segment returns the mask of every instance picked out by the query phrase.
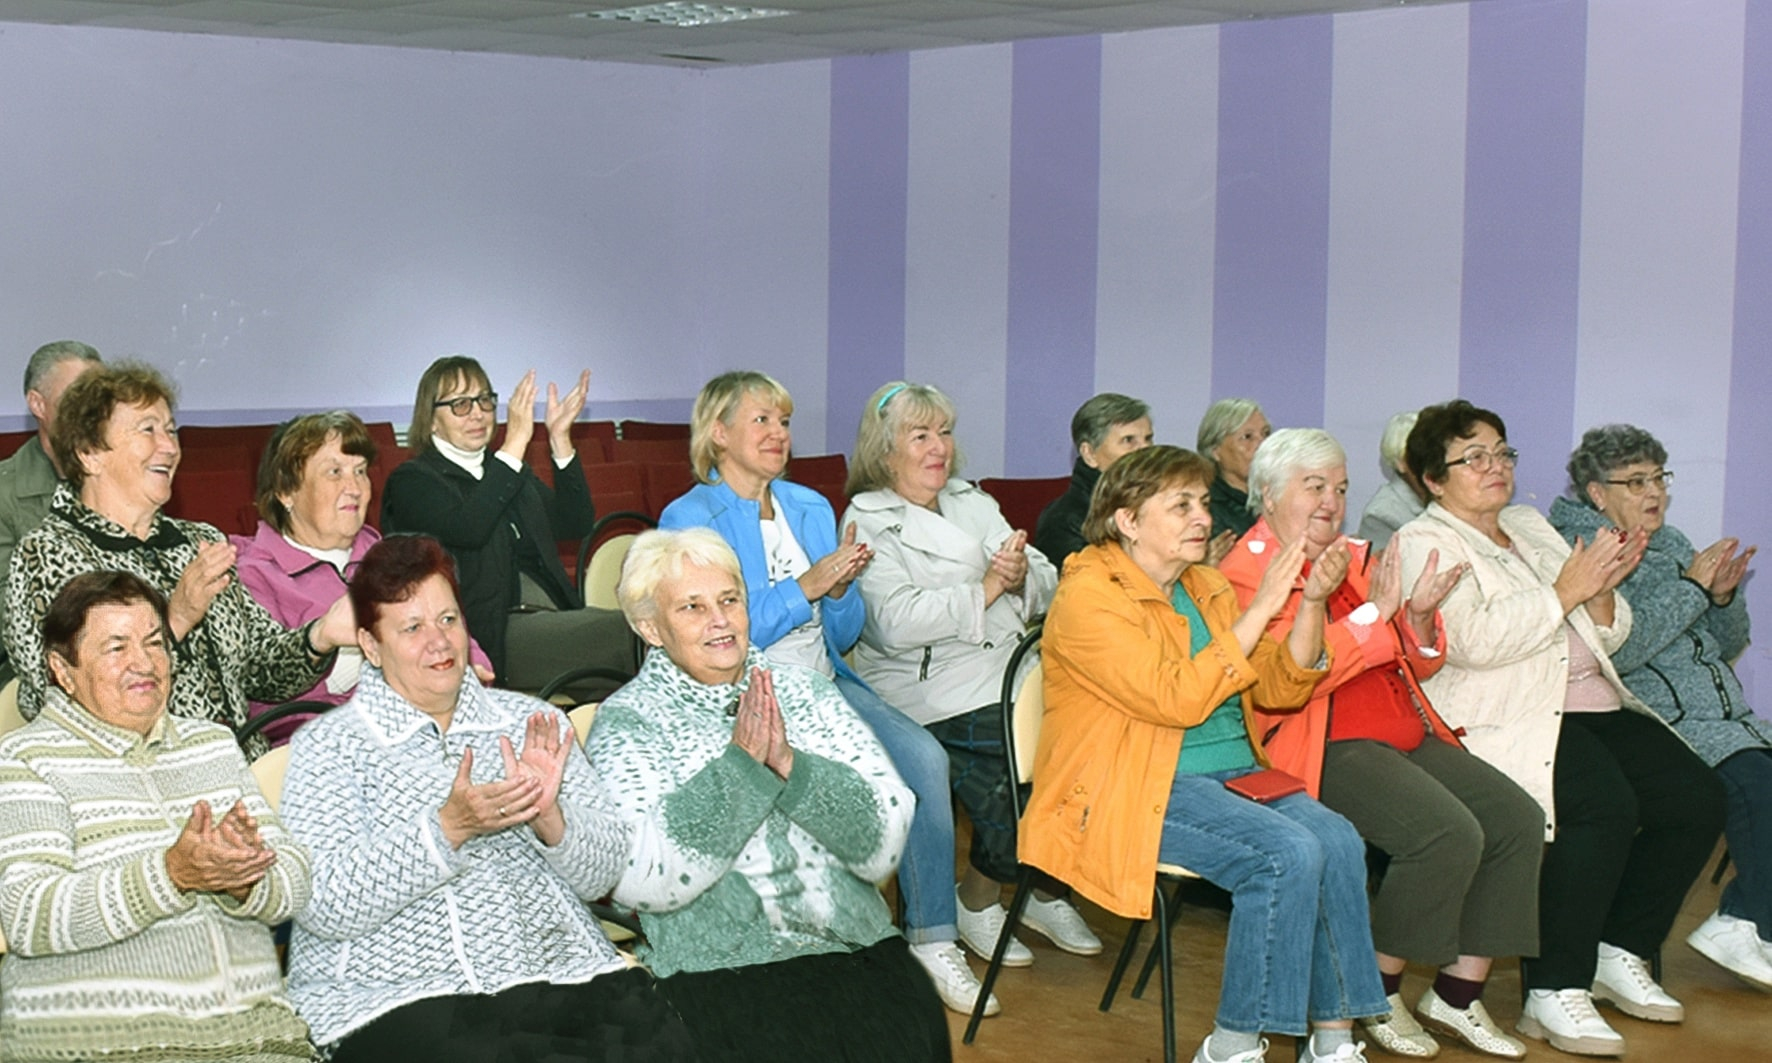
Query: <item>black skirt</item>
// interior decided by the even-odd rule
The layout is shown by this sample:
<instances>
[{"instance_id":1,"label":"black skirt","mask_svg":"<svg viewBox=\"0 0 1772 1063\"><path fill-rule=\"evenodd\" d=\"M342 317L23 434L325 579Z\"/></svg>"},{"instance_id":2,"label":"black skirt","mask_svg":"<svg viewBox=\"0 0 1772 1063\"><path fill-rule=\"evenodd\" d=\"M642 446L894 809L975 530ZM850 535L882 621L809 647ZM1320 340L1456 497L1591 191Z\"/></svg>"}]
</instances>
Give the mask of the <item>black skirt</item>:
<instances>
[{"instance_id":1,"label":"black skirt","mask_svg":"<svg viewBox=\"0 0 1772 1063\"><path fill-rule=\"evenodd\" d=\"M697 1057L689 1032L646 971L631 969L599 976L583 984L532 983L516 986L497 994L433 997L407 1004L385 1014L341 1039L332 1056L333 1063L656 1063L692 1063Z\"/></svg>"},{"instance_id":2,"label":"black skirt","mask_svg":"<svg viewBox=\"0 0 1772 1063\"><path fill-rule=\"evenodd\" d=\"M949 1063L951 1050L946 1013L927 973L912 959L904 939L896 936L855 952L816 955L725 970L676 974L657 983L693 1033L702 1063L776 1063L798 1060L850 1063Z\"/></svg>"}]
</instances>

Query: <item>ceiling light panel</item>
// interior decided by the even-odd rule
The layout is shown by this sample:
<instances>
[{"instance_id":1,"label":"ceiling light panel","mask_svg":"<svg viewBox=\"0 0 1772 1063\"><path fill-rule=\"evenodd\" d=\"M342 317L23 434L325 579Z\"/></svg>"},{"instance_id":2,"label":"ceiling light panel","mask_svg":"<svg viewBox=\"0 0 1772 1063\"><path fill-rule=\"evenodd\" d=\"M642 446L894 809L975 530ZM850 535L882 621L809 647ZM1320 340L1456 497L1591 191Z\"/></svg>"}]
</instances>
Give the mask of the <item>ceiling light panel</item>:
<instances>
[{"instance_id":1,"label":"ceiling light panel","mask_svg":"<svg viewBox=\"0 0 1772 1063\"><path fill-rule=\"evenodd\" d=\"M575 17L627 22L640 22L682 28L788 16L797 13L793 10L735 5L682 2L675 0L671 2L636 5L625 8L576 13Z\"/></svg>"}]
</instances>

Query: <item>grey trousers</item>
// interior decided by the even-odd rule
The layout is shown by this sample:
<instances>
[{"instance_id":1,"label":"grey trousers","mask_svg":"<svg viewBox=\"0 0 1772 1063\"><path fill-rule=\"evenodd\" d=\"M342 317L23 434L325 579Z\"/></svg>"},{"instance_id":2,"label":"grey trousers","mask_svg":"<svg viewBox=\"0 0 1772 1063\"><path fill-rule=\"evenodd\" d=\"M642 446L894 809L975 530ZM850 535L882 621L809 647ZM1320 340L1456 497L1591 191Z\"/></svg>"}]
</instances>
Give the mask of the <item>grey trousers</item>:
<instances>
[{"instance_id":1,"label":"grey trousers","mask_svg":"<svg viewBox=\"0 0 1772 1063\"><path fill-rule=\"evenodd\" d=\"M1462 955L1496 957L1536 955L1538 948L1538 876L1544 845L1542 812L1536 801L1504 774L1465 750L1431 737L1410 754L1372 740L1335 741L1326 745L1321 802L1349 820L1364 839L1390 856L1390 864L1372 907L1374 945L1381 953L1442 967Z\"/></svg>"},{"instance_id":2,"label":"grey trousers","mask_svg":"<svg viewBox=\"0 0 1772 1063\"><path fill-rule=\"evenodd\" d=\"M589 607L580 609L509 614L506 632L506 685L517 690L536 692L564 671L584 666L594 666L618 670L632 677L640 665L640 643L619 611ZM621 684L612 681L588 680L567 690L580 703L604 698Z\"/></svg>"}]
</instances>

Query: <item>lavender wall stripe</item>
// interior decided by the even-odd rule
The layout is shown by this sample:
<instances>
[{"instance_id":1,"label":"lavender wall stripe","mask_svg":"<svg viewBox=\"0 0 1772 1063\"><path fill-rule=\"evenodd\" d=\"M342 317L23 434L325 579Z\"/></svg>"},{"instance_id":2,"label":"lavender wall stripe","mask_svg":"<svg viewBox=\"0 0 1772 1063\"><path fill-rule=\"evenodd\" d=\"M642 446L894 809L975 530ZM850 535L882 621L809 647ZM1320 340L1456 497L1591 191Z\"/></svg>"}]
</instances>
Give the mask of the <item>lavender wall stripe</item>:
<instances>
[{"instance_id":1,"label":"lavender wall stripe","mask_svg":"<svg viewBox=\"0 0 1772 1063\"><path fill-rule=\"evenodd\" d=\"M827 381L827 439L844 446L854 438L857 413L868 395L882 383L904 373L906 229L909 119L909 55L899 53L835 59L831 65L829 228L830 233L828 351L831 367Z\"/></svg>"},{"instance_id":2,"label":"lavender wall stripe","mask_svg":"<svg viewBox=\"0 0 1772 1063\"><path fill-rule=\"evenodd\" d=\"M1017 42L1012 77L1010 192L1007 409L1005 471L1008 476L1062 475L1070 466L1069 421L1077 403L1092 393L1094 377L1100 147L1101 38L1083 37Z\"/></svg>"},{"instance_id":3,"label":"lavender wall stripe","mask_svg":"<svg viewBox=\"0 0 1772 1063\"><path fill-rule=\"evenodd\" d=\"M1765 4L1749 3L1746 9L1733 353L1728 412L1723 531L1772 550L1772 543L1759 538L1772 524L1772 494L1765 487L1767 457L1772 454L1772 425L1765 413L1772 405L1772 302L1766 295L1772 288L1772 12ZM1750 582L1749 609L1762 638L1744 652L1736 666L1749 702L1763 715L1772 715L1766 692L1772 688L1772 654L1762 634L1772 629L1772 593L1763 576Z\"/></svg>"},{"instance_id":4,"label":"lavender wall stripe","mask_svg":"<svg viewBox=\"0 0 1772 1063\"><path fill-rule=\"evenodd\" d=\"M1219 137L1212 396L1246 396L1260 401L1275 425L1321 425L1324 417L1324 361L1326 334L1333 20L1329 15L1223 25L1220 34Z\"/></svg>"},{"instance_id":5,"label":"lavender wall stripe","mask_svg":"<svg viewBox=\"0 0 1772 1063\"><path fill-rule=\"evenodd\" d=\"M1511 442L1523 452L1516 499L1545 506L1561 489L1572 430L1575 385L1586 54L1586 0L1555 0L1536 4L1472 4L1466 159L1465 243L1459 384L1462 395L1497 411L1509 422Z\"/></svg>"}]
</instances>

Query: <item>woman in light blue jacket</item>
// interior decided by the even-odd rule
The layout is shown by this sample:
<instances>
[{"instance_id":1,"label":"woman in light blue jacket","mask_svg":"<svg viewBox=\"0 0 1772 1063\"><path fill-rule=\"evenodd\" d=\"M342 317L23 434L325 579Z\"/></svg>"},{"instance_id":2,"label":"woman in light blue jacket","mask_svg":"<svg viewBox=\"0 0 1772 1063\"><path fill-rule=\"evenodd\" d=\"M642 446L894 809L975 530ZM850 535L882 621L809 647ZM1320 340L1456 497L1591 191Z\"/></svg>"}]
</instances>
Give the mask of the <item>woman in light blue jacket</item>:
<instances>
[{"instance_id":1,"label":"woman in light blue jacket","mask_svg":"<svg viewBox=\"0 0 1772 1063\"><path fill-rule=\"evenodd\" d=\"M948 757L939 743L927 730L875 694L842 658L859 637L866 616L860 589L851 585L874 556L851 529L839 544L833 510L820 493L782 479L791 447L792 398L778 382L758 372L736 371L717 376L702 389L692 415L691 459L699 484L665 508L659 525L666 530L708 526L720 534L738 556L747 593L752 642L774 662L808 667L832 679L849 704L872 729L917 799L917 807L897 874L905 909L905 934L914 957L929 972L946 1006L969 1014L980 987L957 947L954 827L948 789ZM993 998L987 1014L1000 1010Z\"/></svg>"}]
</instances>

